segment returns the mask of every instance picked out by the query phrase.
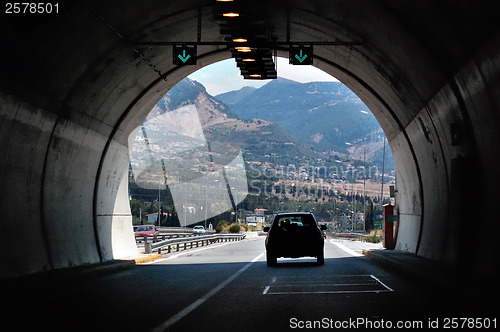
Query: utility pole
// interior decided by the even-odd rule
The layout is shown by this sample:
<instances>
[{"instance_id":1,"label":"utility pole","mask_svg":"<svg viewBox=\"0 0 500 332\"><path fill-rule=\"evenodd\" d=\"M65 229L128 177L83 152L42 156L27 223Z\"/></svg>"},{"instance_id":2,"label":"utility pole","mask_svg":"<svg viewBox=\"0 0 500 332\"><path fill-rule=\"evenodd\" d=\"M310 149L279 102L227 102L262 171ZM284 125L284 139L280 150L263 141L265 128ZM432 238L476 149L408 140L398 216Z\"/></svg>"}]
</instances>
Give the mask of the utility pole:
<instances>
[{"instance_id":1,"label":"utility pole","mask_svg":"<svg viewBox=\"0 0 500 332\"><path fill-rule=\"evenodd\" d=\"M160 215L161 211L161 205L160 201L161 197L161 185L159 181L158 188L158 225L160 228L161 213Z\"/></svg>"},{"instance_id":2,"label":"utility pole","mask_svg":"<svg viewBox=\"0 0 500 332\"><path fill-rule=\"evenodd\" d=\"M383 200L384 182L385 164L385 150L386 145L385 141L386 139L384 135L383 140L384 144L383 145L383 156L382 173L382 177L381 194L381 211L383 208Z\"/></svg>"},{"instance_id":3,"label":"utility pole","mask_svg":"<svg viewBox=\"0 0 500 332\"><path fill-rule=\"evenodd\" d=\"M355 206L355 202L354 189L353 190L354 183L351 183L351 232L354 232L355 211L356 210Z\"/></svg>"},{"instance_id":4,"label":"utility pole","mask_svg":"<svg viewBox=\"0 0 500 332\"><path fill-rule=\"evenodd\" d=\"M364 157L363 159L364 165L363 184L363 234L366 233L366 189L366 182L365 184L366 176L366 147L363 147L364 151Z\"/></svg>"}]
</instances>

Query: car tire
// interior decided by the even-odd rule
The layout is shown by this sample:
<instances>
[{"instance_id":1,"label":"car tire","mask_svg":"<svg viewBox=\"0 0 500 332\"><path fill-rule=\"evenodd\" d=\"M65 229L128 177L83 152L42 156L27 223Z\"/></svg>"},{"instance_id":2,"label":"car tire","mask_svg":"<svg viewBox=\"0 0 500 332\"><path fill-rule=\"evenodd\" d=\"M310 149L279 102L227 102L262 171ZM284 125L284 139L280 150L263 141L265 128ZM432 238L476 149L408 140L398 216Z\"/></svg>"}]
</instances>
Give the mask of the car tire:
<instances>
[{"instance_id":1,"label":"car tire","mask_svg":"<svg viewBox=\"0 0 500 332\"><path fill-rule=\"evenodd\" d=\"M273 255L269 252L267 250L266 255L266 259L268 267L269 266L275 266L277 263L277 257Z\"/></svg>"},{"instance_id":2,"label":"car tire","mask_svg":"<svg viewBox=\"0 0 500 332\"><path fill-rule=\"evenodd\" d=\"M317 265L324 265L324 251L322 250L318 253L317 258Z\"/></svg>"}]
</instances>

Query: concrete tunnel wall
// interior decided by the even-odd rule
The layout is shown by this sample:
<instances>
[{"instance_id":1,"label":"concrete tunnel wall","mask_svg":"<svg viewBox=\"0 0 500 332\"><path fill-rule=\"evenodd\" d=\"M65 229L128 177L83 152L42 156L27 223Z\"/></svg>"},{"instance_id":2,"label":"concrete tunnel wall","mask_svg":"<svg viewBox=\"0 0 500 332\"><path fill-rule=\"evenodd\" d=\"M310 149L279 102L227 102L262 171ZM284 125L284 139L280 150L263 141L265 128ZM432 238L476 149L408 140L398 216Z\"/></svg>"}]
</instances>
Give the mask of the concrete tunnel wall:
<instances>
[{"instance_id":1,"label":"concrete tunnel wall","mask_svg":"<svg viewBox=\"0 0 500 332\"><path fill-rule=\"evenodd\" d=\"M178 68L171 65L171 47L144 47L139 49L169 80L164 80L110 28L109 23L130 41L158 40L195 41L199 6L202 7L202 40L221 40L218 24L213 18L209 1L186 1L181 4L152 0L146 2L124 1L73 5L60 15L41 22L7 23L1 40L18 52L2 54L0 121L0 205L3 240L0 250L2 260L1 279L136 255L127 190L128 136L142 122L153 106L170 88L194 70L230 56L219 46L198 46L199 60L197 66ZM400 215L397 248L455 266L472 267L473 271L489 273L497 266L486 263L493 245L475 230L498 232L498 217L494 209L498 181L494 176L498 157L493 153L498 143L500 37L490 10L481 2L464 2L448 8L446 2L368 1L289 1L291 40L321 41L342 40L361 40L364 45L353 47L315 46L315 65L337 77L362 98L379 121L388 138L396 164ZM286 40L286 13L279 4L270 14L274 37ZM480 219L469 207L471 191L483 208ZM279 49L279 55L286 56L286 49Z\"/></svg>"}]
</instances>

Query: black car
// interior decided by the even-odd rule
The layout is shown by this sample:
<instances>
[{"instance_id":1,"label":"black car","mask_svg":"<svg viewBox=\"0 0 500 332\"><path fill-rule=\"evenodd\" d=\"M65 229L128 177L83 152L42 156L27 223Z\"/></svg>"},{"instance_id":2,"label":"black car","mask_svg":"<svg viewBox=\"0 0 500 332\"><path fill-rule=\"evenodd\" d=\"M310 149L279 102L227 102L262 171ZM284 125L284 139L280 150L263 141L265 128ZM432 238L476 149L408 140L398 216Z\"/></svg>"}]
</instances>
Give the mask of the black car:
<instances>
[{"instance_id":1,"label":"black car","mask_svg":"<svg viewBox=\"0 0 500 332\"><path fill-rule=\"evenodd\" d=\"M275 216L271 227L264 227L264 231L268 232L267 237L265 242L267 263L268 266L274 266L277 262L277 258L282 257L296 258L308 256L316 257L318 265L324 265L324 239L322 231L326 229L326 225L319 227L313 214L297 212L298 213L280 213Z\"/></svg>"}]
</instances>

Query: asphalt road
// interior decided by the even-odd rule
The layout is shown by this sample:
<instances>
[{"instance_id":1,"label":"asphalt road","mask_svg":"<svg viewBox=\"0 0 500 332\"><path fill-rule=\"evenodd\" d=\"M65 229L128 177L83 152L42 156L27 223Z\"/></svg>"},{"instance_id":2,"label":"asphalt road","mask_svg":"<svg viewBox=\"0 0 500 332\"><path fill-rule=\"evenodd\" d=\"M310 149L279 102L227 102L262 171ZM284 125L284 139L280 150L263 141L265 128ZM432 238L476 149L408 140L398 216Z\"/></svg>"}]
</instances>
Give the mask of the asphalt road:
<instances>
[{"instance_id":1,"label":"asphalt road","mask_svg":"<svg viewBox=\"0 0 500 332\"><path fill-rule=\"evenodd\" d=\"M9 307L10 316L2 319L18 322L18 330L44 329L70 331L248 331L292 330L302 327L331 328L395 328L399 323L414 328L426 328L437 320L441 328L446 317L458 317L469 314L480 315L470 311L470 306L464 307L460 294L414 279L400 276L377 265L368 258L354 256L328 241L325 244L325 265L317 266L313 258L295 259L279 259L277 267L267 267L265 260L264 237L237 242L230 242L192 250L149 264L129 267L79 280L54 284L49 287L27 289L13 298L4 300Z\"/></svg>"}]
</instances>

